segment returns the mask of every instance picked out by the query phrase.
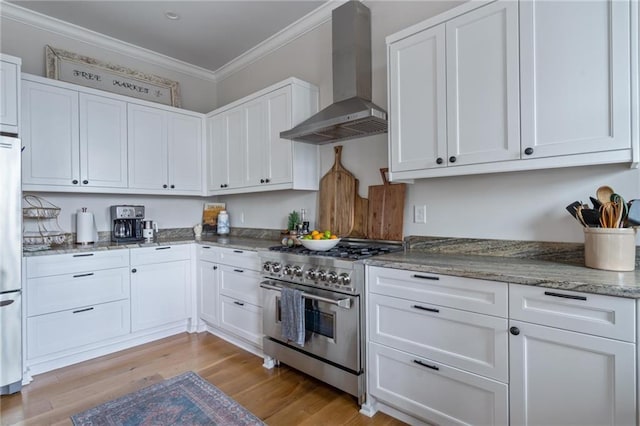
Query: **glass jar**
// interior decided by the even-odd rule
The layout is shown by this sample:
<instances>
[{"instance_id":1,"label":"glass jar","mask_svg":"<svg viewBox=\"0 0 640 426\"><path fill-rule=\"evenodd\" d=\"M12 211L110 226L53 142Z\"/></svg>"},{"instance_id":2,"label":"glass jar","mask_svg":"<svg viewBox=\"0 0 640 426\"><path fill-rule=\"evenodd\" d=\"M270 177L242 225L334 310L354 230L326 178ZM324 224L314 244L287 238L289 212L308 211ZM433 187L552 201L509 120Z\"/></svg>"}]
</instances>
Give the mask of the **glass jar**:
<instances>
[{"instance_id":1,"label":"glass jar","mask_svg":"<svg viewBox=\"0 0 640 426\"><path fill-rule=\"evenodd\" d=\"M226 211L222 210L218 215L217 222L217 233L220 235L225 235L229 234L230 230L229 229L229 217Z\"/></svg>"}]
</instances>

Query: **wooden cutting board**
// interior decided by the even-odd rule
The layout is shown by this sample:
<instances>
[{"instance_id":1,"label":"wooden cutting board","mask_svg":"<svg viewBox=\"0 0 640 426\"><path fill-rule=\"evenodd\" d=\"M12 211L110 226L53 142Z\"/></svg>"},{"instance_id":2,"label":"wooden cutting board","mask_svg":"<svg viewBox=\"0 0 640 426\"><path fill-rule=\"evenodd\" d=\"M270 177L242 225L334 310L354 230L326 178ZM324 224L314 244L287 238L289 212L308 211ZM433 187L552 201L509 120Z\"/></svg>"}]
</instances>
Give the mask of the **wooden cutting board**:
<instances>
[{"instance_id":1,"label":"wooden cutting board","mask_svg":"<svg viewBox=\"0 0 640 426\"><path fill-rule=\"evenodd\" d=\"M354 226L354 218L356 187L356 179L341 163L342 146L334 146L335 160L333 167L321 178L319 189L319 214L318 227L320 231L330 230L335 234L340 237L348 236L352 231Z\"/></svg>"},{"instance_id":2,"label":"wooden cutting board","mask_svg":"<svg viewBox=\"0 0 640 426\"><path fill-rule=\"evenodd\" d=\"M368 213L368 226L367 237L371 239L393 240L396 241L402 240L403 236L403 225L404 205L406 189L406 184L390 184L386 176L387 168L380 169L384 185L369 186L368 197L369 206Z\"/></svg>"},{"instance_id":3,"label":"wooden cutting board","mask_svg":"<svg viewBox=\"0 0 640 426\"><path fill-rule=\"evenodd\" d=\"M367 233L368 211L369 202L367 198L364 198L359 195L359 182L356 178L355 196L354 219L354 226L351 233L350 232L349 237L356 238L367 238Z\"/></svg>"}]
</instances>

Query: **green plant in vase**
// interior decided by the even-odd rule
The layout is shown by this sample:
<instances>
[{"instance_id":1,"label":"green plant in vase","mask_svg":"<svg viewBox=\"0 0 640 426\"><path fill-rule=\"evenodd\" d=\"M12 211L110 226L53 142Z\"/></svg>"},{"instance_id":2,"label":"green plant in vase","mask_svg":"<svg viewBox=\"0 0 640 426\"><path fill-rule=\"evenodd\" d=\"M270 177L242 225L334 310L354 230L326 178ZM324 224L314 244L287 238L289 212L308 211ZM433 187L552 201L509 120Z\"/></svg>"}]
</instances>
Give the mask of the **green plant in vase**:
<instances>
[{"instance_id":1,"label":"green plant in vase","mask_svg":"<svg viewBox=\"0 0 640 426\"><path fill-rule=\"evenodd\" d=\"M288 222L287 229L290 231L295 231L296 229L297 224L300 223L300 217L298 212L294 210L288 216Z\"/></svg>"}]
</instances>

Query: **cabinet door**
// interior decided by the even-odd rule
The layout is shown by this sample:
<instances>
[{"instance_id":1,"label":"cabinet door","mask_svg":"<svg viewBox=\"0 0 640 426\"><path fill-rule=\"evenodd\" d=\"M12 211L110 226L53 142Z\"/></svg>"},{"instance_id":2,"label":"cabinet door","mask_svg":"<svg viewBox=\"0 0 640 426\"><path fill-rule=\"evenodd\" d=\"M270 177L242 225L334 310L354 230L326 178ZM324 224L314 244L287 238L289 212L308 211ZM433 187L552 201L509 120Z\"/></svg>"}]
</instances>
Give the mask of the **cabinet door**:
<instances>
[{"instance_id":1,"label":"cabinet door","mask_svg":"<svg viewBox=\"0 0 640 426\"><path fill-rule=\"evenodd\" d=\"M126 102L98 96L81 93L79 97L80 107L80 174L82 186L124 188L128 186L127 175L127 109Z\"/></svg>"},{"instance_id":2,"label":"cabinet door","mask_svg":"<svg viewBox=\"0 0 640 426\"><path fill-rule=\"evenodd\" d=\"M136 272L131 274L131 317L132 331L134 332L183 320L189 318L190 285L190 261L181 261L133 266Z\"/></svg>"},{"instance_id":3,"label":"cabinet door","mask_svg":"<svg viewBox=\"0 0 640 426\"><path fill-rule=\"evenodd\" d=\"M5 61L0 61L0 92L3 96L0 96L0 130L4 132L14 133L18 133L18 99L19 95L18 90L20 74L20 69L18 64Z\"/></svg>"},{"instance_id":4,"label":"cabinet door","mask_svg":"<svg viewBox=\"0 0 640 426\"><path fill-rule=\"evenodd\" d=\"M198 269L199 298L200 318L210 324L217 326L219 323L219 314L218 279L218 266L210 262L200 261Z\"/></svg>"},{"instance_id":5,"label":"cabinet door","mask_svg":"<svg viewBox=\"0 0 640 426\"><path fill-rule=\"evenodd\" d=\"M279 184L293 182L293 158L292 141L280 138L280 132L292 128L291 119L292 115L291 108L291 86L288 87L275 91L267 95L265 101L265 110L266 115L265 122L266 126L265 133L263 164L264 174L268 184Z\"/></svg>"},{"instance_id":6,"label":"cabinet door","mask_svg":"<svg viewBox=\"0 0 640 426\"><path fill-rule=\"evenodd\" d=\"M392 44L389 48L389 81L390 103L389 107L390 125L390 141L391 171L406 171L446 166L446 101L445 26L442 24Z\"/></svg>"},{"instance_id":7,"label":"cabinet door","mask_svg":"<svg viewBox=\"0 0 640 426\"><path fill-rule=\"evenodd\" d=\"M450 20L446 24L447 78L447 142L449 166L520 159L519 95L518 18L518 2L507 0L490 4Z\"/></svg>"},{"instance_id":8,"label":"cabinet door","mask_svg":"<svg viewBox=\"0 0 640 426\"><path fill-rule=\"evenodd\" d=\"M200 118L189 116L182 114L168 112L168 182L170 189L175 189L176 191L200 193L202 189L202 123Z\"/></svg>"},{"instance_id":9,"label":"cabinet door","mask_svg":"<svg viewBox=\"0 0 640 426\"><path fill-rule=\"evenodd\" d=\"M243 301L220 295L220 327L225 330L238 336L243 338L261 348L263 336L262 329L262 308Z\"/></svg>"},{"instance_id":10,"label":"cabinet door","mask_svg":"<svg viewBox=\"0 0 640 426\"><path fill-rule=\"evenodd\" d=\"M23 80L22 85L22 122L21 135L23 144L25 148L23 152L23 184L51 185L68 186L79 185L80 174L79 169L79 133L78 110L78 93L75 91Z\"/></svg>"},{"instance_id":11,"label":"cabinet door","mask_svg":"<svg viewBox=\"0 0 640 426\"><path fill-rule=\"evenodd\" d=\"M530 0L520 3L522 127L522 147L532 149L533 153L522 158L544 157L630 148L630 63L629 2L611 0L550 2Z\"/></svg>"},{"instance_id":12,"label":"cabinet door","mask_svg":"<svg viewBox=\"0 0 640 426\"><path fill-rule=\"evenodd\" d=\"M160 190L168 187L167 166L167 136L166 115L165 111L134 104L128 104L128 149L129 187L137 189L153 189Z\"/></svg>"},{"instance_id":13,"label":"cabinet door","mask_svg":"<svg viewBox=\"0 0 640 426\"><path fill-rule=\"evenodd\" d=\"M511 424L523 425L636 425L635 381L636 375L634 344L522 322L510 321L512 333L510 337L510 392ZM513 335L514 327L518 328L519 334Z\"/></svg>"},{"instance_id":14,"label":"cabinet door","mask_svg":"<svg viewBox=\"0 0 640 426\"><path fill-rule=\"evenodd\" d=\"M227 114L223 113L207 119L207 128L208 136L207 141L208 147L207 154L208 158L207 185L209 191L224 189L224 185L228 185L229 180L228 167L228 129L229 119Z\"/></svg>"},{"instance_id":15,"label":"cabinet door","mask_svg":"<svg viewBox=\"0 0 640 426\"><path fill-rule=\"evenodd\" d=\"M269 155L266 144L266 126L265 121L266 117L265 102L262 98L260 98L243 106L245 116L246 136L245 145L241 147L244 151L245 159L244 161L245 167L244 181L243 186L257 186L265 184L266 173L264 169L265 157Z\"/></svg>"},{"instance_id":16,"label":"cabinet door","mask_svg":"<svg viewBox=\"0 0 640 426\"><path fill-rule=\"evenodd\" d=\"M227 156L228 188L239 188L245 186L246 178L247 161L246 144L246 110L242 107L226 112L227 126Z\"/></svg>"}]
</instances>

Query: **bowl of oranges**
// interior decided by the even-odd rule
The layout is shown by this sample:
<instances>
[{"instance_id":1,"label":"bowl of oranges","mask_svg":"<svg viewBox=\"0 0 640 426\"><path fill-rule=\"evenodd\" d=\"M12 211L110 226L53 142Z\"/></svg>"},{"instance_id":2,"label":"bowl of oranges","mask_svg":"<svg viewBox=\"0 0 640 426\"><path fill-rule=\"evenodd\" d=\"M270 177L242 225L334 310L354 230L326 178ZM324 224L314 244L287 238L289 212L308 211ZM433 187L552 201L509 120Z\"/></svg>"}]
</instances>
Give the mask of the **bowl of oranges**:
<instances>
[{"instance_id":1,"label":"bowl of oranges","mask_svg":"<svg viewBox=\"0 0 640 426\"><path fill-rule=\"evenodd\" d=\"M339 238L329 230L322 232L315 230L310 233L299 239L300 243L306 248L310 250L319 251L326 251L331 249L337 245L340 241L340 238Z\"/></svg>"}]
</instances>

